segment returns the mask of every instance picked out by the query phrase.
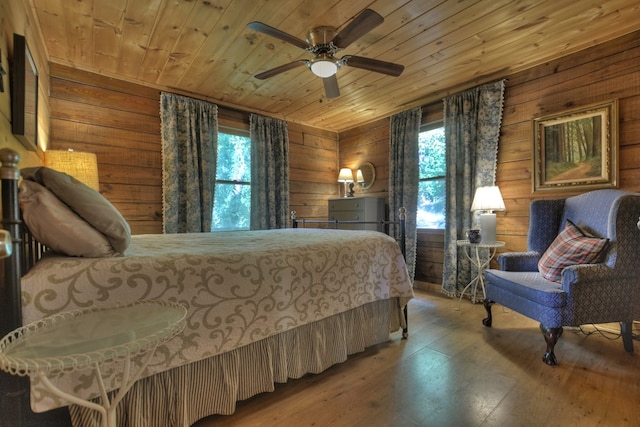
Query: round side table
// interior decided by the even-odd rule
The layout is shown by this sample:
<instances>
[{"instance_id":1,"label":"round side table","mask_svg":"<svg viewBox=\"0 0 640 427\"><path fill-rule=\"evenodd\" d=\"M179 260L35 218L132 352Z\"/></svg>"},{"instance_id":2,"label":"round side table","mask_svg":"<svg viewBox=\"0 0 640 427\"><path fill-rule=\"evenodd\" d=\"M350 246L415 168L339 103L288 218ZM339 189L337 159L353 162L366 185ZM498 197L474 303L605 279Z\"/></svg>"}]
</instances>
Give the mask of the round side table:
<instances>
[{"instance_id":1,"label":"round side table","mask_svg":"<svg viewBox=\"0 0 640 427\"><path fill-rule=\"evenodd\" d=\"M471 288L470 295L471 301L475 304L478 285L480 285L483 295L483 299L486 298L484 274L484 271L489 264L491 260L495 255L497 249L505 246L505 242L501 241L497 241L493 243L472 243L468 240L457 240L457 246L463 248L466 256L472 264L476 268L477 274L465 287L461 293L459 300L457 309L459 310L462 298L467 290ZM488 255L481 254L483 248L488 250Z\"/></svg>"},{"instance_id":2,"label":"round side table","mask_svg":"<svg viewBox=\"0 0 640 427\"><path fill-rule=\"evenodd\" d=\"M38 377L51 393L76 404L96 410L101 414L103 427L116 427L116 406L135 382L140 378L158 345L169 340L179 333L185 327L186 308L178 303L158 301L141 301L125 306L79 310L57 314L19 328L8 334L0 342L0 369L14 375ZM59 389L47 377L80 369L92 369L97 377L102 405L84 400ZM116 395L109 401L100 369L100 364L123 360L124 371L122 383ZM135 373L131 374L131 357L144 355L142 366Z\"/></svg>"}]
</instances>

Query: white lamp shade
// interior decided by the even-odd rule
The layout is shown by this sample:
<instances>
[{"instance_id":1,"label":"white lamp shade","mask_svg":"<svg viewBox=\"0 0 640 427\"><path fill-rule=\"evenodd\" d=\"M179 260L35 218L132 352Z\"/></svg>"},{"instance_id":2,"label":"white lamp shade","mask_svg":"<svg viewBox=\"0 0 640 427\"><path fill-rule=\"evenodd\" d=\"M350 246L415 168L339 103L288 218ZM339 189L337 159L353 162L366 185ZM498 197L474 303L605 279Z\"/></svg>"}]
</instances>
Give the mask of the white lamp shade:
<instances>
[{"instance_id":1,"label":"white lamp shade","mask_svg":"<svg viewBox=\"0 0 640 427\"><path fill-rule=\"evenodd\" d=\"M49 150L45 152L44 162L46 167L65 173L73 177L82 182L94 190L99 191L99 183L97 161L97 156L93 153L79 152L70 150L66 151L58 150Z\"/></svg>"},{"instance_id":2,"label":"white lamp shade","mask_svg":"<svg viewBox=\"0 0 640 427\"><path fill-rule=\"evenodd\" d=\"M502 211L506 210L502 196L498 186L487 186L483 187L477 187L470 211Z\"/></svg>"},{"instance_id":3,"label":"white lamp shade","mask_svg":"<svg viewBox=\"0 0 640 427\"><path fill-rule=\"evenodd\" d=\"M318 77L325 78L333 76L338 71L338 66L335 61L324 59L318 59L311 63L310 67L312 72Z\"/></svg>"},{"instance_id":4,"label":"white lamp shade","mask_svg":"<svg viewBox=\"0 0 640 427\"><path fill-rule=\"evenodd\" d=\"M356 182L360 183L364 183L364 177L362 172L361 169L358 169L356 173Z\"/></svg>"},{"instance_id":5,"label":"white lamp shade","mask_svg":"<svg viewBox=\"0 0 640 427\"><path fill-rule=\"evenodd\" d=\"M351 169L349 168L342 168L339 173L338 180L338 182L353 182L353 173Z\"/></svg>"}]
</instances>

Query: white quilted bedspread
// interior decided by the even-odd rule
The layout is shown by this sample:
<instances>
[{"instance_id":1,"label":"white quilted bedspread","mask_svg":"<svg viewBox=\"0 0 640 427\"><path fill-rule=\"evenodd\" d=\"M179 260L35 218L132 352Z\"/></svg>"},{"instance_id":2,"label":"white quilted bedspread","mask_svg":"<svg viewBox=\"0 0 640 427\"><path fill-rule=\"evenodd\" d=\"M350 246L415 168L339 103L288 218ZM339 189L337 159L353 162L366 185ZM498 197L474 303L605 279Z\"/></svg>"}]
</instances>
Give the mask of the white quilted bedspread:
<instances>
[{"instance_id":1,"label":"white quilted bedspread","mask_svg":"<svg viewBox=\"0 0 640 427\"><path fill-rule=\"evenodd\" d=\"M121 305L140 300L171 300L184 304L188 310L186 329L182 333L158 349L145 376L224 352L373 301L399 297L404 304L414 295L399 246L388 236L379 232L306 229L283 229L278 230L133 236L131 245L123 257L91 259L50 256L43 259L22 280L24 323L30 323L51 314L88 307ZM80 374L66 375L57 383L85 397L93 395L91 381ZM32 407L41 410L65 404L45 393L36 382L32 387ZM119 367L104 367L108 389L117 388L118 382L115 374Z\"/></svg>"}]
</instances>

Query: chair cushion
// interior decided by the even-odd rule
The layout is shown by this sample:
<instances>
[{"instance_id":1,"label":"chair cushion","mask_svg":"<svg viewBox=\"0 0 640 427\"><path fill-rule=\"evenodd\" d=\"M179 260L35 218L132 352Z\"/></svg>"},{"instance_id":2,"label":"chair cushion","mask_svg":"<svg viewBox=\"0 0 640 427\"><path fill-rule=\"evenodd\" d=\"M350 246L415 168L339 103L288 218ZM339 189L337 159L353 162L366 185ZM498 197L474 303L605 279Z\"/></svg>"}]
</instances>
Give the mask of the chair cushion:
<instances>
[{"instance_id":1,"label":"chair cushion","mask_svg":"<svg viewBox=\"0 0 640 427\"><path fill-rule=\"evenodd\" d=\"M563 307L566 303L566 294L559 283L547 280L538 272L521 272L505 271L494 269L486 269L485 274L487 282L486 295L488 300L493 300L517 310L520 307L518 303L511 304L503 298L510 298L508 295L512 295L514 300L520 301L520 298L525 300L534 302L536 305L553 308ZM497 298L498 292L502 298Z\"/></svg>"},{"instance_id":2,"label":"chair cushion","mask_svg":"<svg viewBox=\"0 0 640 427\"><path fill-rule=\"evenodd\" d=\"M608 239L591 236L586 234L570 220L567 220L565 227L558 235L539 260L538 265L539 270L544 278L551 281L560 282L562 270L566 267L571 265L595 263L599 261L608 243Z\"/></svg>"}]
</instances>

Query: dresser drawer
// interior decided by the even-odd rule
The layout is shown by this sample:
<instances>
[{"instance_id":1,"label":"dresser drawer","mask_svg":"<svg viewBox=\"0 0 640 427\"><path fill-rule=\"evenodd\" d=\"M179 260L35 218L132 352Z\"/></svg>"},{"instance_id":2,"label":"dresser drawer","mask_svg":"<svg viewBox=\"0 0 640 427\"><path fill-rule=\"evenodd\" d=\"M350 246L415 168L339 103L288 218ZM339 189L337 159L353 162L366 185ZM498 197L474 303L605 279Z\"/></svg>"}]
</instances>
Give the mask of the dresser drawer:
<instances>
[{"instance_id":1,"label":"dresser drawer","mask_svg":"<svg viewBox=\"0 0 640 427\"><path fill-rule=\"evenodd\" d=\"M366 205L366 200L359 200L364 198L347 198L343 199L335 199L329 200L329 211L335 210L338 211L356 211L363 210Z\"/></svg>"},{"instance_id":2,"label":"dresser drawer","mask_svg":"<svg viewBox=\"0 0 640 427\"><path fill-rule=\"evenodd\" d=\"M338 224L338 228L345 229L362 229L383 231L381 223L385 219L384 203L384 199L376 197L360 197L358 198L352 198L330 199L328 202L328 219L332 221L334 220L341 221L358 221L372 223L370 224Z\"/></svg>"},{"instance_id":3,"label":"dresser drawer","mask_svg":"<svg viewBox=\"0 0 640 427\"><path fill-rule=\"evenodd\" d=\"M363 213L357 210L351 211L340 211L334 210L329 212L329 220L348 221L366 221L363 217Z\"/></svg>"}]
</instances>

